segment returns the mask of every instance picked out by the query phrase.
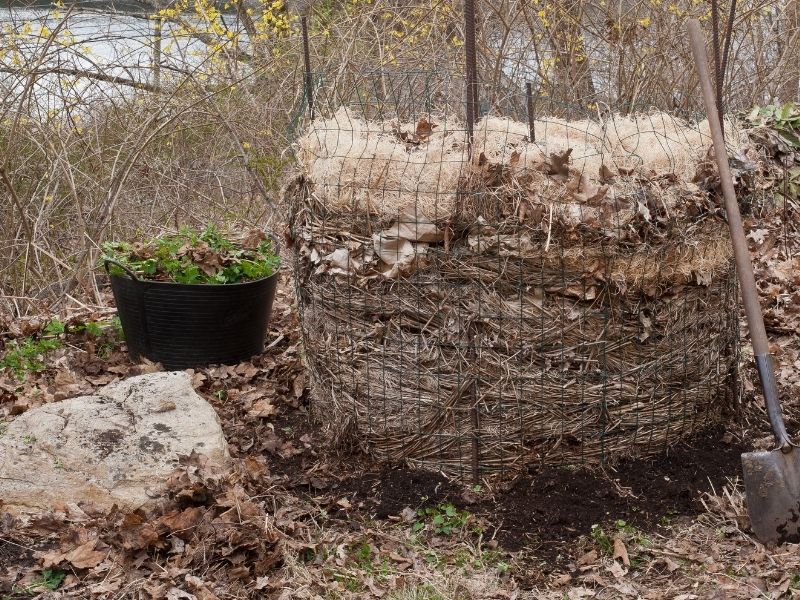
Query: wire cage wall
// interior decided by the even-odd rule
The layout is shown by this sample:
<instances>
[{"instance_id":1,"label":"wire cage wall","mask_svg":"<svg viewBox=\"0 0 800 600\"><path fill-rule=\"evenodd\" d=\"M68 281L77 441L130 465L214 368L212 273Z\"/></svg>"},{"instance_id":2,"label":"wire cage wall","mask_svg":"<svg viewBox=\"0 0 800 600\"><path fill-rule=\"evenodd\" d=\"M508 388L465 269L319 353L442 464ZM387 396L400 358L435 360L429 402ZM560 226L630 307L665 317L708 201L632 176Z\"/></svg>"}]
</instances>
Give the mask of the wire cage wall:
<instances>
[{"instance_id":1,"label":"wire cage wall","mask_svg":"<svg viewBox=\"0 0 800 600\"><path fill-rule=\"evenodd\" d=\"M463 81L437 72L359 74L314 88L314 119L303 122L294 142L301 173L284 189L295 256L295 274L315 415L347 441L384 460L419 465L464 480L514 473L530 465L599 463L632 456L651 456L718 419L726 406L736 365L738 327L733 255L721 209L705 188L710 140L706 125L651 111L624 117L607 110L588 114L580 109L539 102L533 119L530 95L510 94L495 106L483 107L471 140L465 127ZM728 142L735 145L738 132L727 123Z\"/></svg>"}]
</instances>

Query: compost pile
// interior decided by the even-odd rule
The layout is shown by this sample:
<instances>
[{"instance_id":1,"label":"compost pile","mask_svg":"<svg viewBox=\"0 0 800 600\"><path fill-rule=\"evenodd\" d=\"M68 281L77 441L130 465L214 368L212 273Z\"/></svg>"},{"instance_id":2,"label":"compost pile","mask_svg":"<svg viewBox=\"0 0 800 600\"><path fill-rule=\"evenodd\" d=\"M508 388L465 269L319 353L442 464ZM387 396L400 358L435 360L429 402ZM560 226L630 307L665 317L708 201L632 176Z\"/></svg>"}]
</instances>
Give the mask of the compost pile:
<instances>
[{"instance_id":1,"label":"compost pile","mask_svg":"<svg viewBox=\"0 0 800 600\"><path fill-rule=\"evenodd\" d=\"M308 365L313 379L316 414L339 432L342 443L354 443L380 458L438 469L455 477L513 473L525 465L594 463L629 455L650 456L719 416L736 354L735 288L732 254L719 202L708 190L715 185L707 124L690 125L663 113L573 122L553 118L535 121L535 143L526 124L491 116L478 121L471 149L462 122L431 114L412 123L363 121L344 109L313 122L296 144L302 174L286 188ZM725 133L741 165L748 162L744 134L728 122Z\"/></svg>"}]
</instances>

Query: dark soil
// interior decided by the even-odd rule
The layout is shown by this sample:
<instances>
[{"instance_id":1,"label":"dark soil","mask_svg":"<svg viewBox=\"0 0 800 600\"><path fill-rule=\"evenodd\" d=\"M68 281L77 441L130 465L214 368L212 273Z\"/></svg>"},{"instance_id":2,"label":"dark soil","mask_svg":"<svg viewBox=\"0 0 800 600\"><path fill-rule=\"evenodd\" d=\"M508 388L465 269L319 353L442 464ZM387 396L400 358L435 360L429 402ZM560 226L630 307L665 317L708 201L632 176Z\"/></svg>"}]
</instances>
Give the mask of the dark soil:
<instances>
[{"instance_id":1,"label":"dark soil","mask_svg":"<svg viewBox=\"0 0 800 600\"><path fill-rule=\"evenodd\" d=\"M52 548L54 544L53 540L46 537L35 539L31 539L17 534L19 527L19 522L12 518L10 514L4 513L0 518L0 595L2 599L16 597L16 595L11 595L13 586L8 583L7 576L14 570L23 572L35 567L38 561L35 557L36 551L44 551Z\"/></svg>"},{"instance_id":2,"label":"dark soil","mask_svg":"<svg viewBox=\"0 0 800 600\"><path fill-rule=\"evenodd\" d=\"M573 471L561 468L546 469L521 478L511 490L498 498L495 507L499 541L508 550L518 550L526 546L544 558L556 558L565 543L591 532L592 525L612 524L620 519L633 526L648 531L678 516L693 516L703 511L699 498L701 493L721 489L728 479L737 475L741 468L741 453L749 449L737 444L723 442L724 430L713 428L690 442L677 445L655 459L627 461L603 472L585 470Z\"/></svg>"},{"instance_id":3,"label":"dark soil","mask_svg":"<svg viewBox=\"0 0 800 600\"><path fill-rule=\"evenodd\" d=\"M357 476L341 482L341 493L350 497L354 505L362 504L371 517L382 519L400 514L405 507L418 508L448 502L482 516L494 526L498 542L508 551L526 550L553 565L567 561L576 539L590 534L594 524L612 527L619 520L644 531L652 531L679 516L694 516L704 510L699 501L701 493L719 489L740 472L740 454L750 448L730 440L723 428L714 428L701 434L689 442L678 444L661 456L648 460L631 460L603 469L574 469L551 467L535 470L520 477L504 491L496 491L492 498L487 498L452 483L437 473L400 468Z\"/></svg>"},{"instance_id":4,"label":"dark soil","mask_svg":"<svg viewBox=\"0 0 800 600\"><path fill-rule=\"evenodd\" d=\"M435 472L403 468L389 469L379 473L369 473L343 485L354 484L354 490L350 495L355 502L363 502L373 518L383 519L399 515L406 506L415 509L425 506L435 506L442 503L450 502L458 506L467 505L462 496L464 490L461 486L454 484Z\"/></svg>"},{"instance_id":5,"label":"dark soil","mask_svg":"<svg viewBox=\"0 0 800 600\"><path fill-rule=\"evenodd\" d=\"M21 545L11 541L4 539L0 541L0 575L5 574L5 565L32 565L34 561L32 559L33 555L33 551Z\"/></svg>"}]
</instances>

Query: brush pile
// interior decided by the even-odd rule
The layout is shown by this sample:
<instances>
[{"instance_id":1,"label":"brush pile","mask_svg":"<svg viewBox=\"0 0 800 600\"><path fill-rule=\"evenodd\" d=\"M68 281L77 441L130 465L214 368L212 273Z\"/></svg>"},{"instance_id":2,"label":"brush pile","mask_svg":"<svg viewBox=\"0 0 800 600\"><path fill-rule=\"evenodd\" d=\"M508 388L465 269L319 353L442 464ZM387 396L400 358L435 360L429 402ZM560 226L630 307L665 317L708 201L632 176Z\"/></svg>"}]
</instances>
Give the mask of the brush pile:
<instances>
[{"instance_id":1,"label":"brush pile","mask_svg":"<svg viewBox=\"0 0 800 600\"><path fill-rule=\"evenodd\" d=\"M302 173L285 191L296 252L296 270L308 364L313 380L317 414L343 437L382 459L414 463L458 477L512 473L529 464L576 464L655 454L719 416L728 378L734 367L736 333L734 272L726 225L710 188L710 137L704 124L692 126L663 113L577 122L552 119L535 122L536 143L529 140L528 125L492 116L479 121L471 149L462 125L449 118L428 116L412 124L362 121L342 108L329 119L316 119L296 145ZM744 146L744 135L728 122L727 138L734 147Z\"/></svg>"}]
</instances>

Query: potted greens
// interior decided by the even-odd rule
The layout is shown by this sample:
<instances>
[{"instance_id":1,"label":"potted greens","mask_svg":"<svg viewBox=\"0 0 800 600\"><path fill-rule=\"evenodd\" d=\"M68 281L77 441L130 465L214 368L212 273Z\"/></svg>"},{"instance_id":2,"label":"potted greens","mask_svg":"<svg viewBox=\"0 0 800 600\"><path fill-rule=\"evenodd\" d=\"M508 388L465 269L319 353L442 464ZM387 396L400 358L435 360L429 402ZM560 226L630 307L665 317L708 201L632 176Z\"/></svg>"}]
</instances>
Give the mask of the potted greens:
<instances>
[{"instance_id":1,"label":"potted greens","mask_svg":"<svg viewBox=\"0 0 800 600\"><path fill-rule=\"evenodd\" d=\"M233 364L261 353L277 285L280 261L276 241L259 230L254 230L237 239L224 235L210 224L202 233L186 229L141 243L115 242L104 244L102 260L109 276L121 323L130 354L135 360L142 356L160 363L167 369L182 369L214 363Z\"/></svg>"}]
</instances>

